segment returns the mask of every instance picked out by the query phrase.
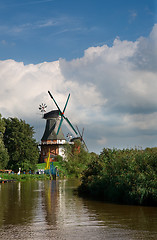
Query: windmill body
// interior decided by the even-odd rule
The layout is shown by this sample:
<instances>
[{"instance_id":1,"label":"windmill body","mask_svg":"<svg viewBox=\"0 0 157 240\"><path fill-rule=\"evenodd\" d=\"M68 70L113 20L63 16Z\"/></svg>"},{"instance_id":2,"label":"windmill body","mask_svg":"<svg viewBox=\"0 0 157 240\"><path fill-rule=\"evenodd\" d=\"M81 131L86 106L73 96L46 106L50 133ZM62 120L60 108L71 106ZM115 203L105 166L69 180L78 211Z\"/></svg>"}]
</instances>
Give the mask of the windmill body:
<instances>
[{"instance_id":1,"label":"windmill body","mask_svg":"<svg viewBox=\"0 0 157 240\"><path fill-rule=\"evenodd\" d=\"M65 115L65 111L70 97L70 94L69 94L62 112L60 108L52 95L50 91L48 91L49 94L57 108L57 110L54 110L44 114L42 118L46 119L46 125L45 130L43 136L41 140L41 155L40 162L46 162L49 154L50 152L50 162L55 161L58 154L64 158L64 145L66 142L64 135L62 131L61 127L63 120L65 120L73 131L75 133L76 137L70 140L68 144L74 144L76 140L80 139L79 140L83 141L85 146L86 146L84 141L83 138L83 131L81 136L78 127L76 132L76 130L69 120ZM46 105L42 104L41 104L39 108L42 112L45 112ZM79 138L78 133L78 131L80 136Z\"/></svg>"},{"instance_id":2,"label":"windmill body","mask_svg":"<svg viewBox=\"0 0 157 240\"><path fill-rule=\"evenodd\" d=\"M41 140L41 153L40 162L46 162L47 160L48 154L50 150L50 160L51 162L56 160L57 155L59 155L63 157L64 159L64 153L63 146L66 142L64 135L61 128L60 129L58 133L57 133L60 122L60 119L59 110L54 110L44 114L43 118L46 120L46 124L45 129L43 136Z\"/></svg>"}]
</instances>

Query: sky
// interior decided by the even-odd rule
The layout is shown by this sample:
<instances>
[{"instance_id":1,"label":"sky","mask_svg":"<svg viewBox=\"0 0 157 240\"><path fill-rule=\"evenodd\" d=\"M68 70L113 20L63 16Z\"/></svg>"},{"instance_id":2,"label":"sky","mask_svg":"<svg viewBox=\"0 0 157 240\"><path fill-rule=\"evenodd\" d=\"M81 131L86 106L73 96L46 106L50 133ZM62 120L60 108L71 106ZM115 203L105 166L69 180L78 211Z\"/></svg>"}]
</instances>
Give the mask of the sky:
<instances>
[{"instance_id":1,"label":"sky","mask_svg":"<svg viewBox=\"0 0 157 240\"><path fill-rule=\"evenodd\" d=\"M48 95L48 90L51 92L61 109L63 109L69 92L71 96L65 114L74 126L78 126L81 132L84 127L84 139L90 152L100 153L105 148L144 148L157 146L157 67L157 1L153 0L72 0L0 0L0 112L3 117L17 117L34 126L37 141L41 140L45 126L45 121L38 110L39 104L43 103L47 104L47 111L55 110L56 107ZM64 121L62 128L65 135L69 132L75 135Z\"/></svg>"}]
</instances>

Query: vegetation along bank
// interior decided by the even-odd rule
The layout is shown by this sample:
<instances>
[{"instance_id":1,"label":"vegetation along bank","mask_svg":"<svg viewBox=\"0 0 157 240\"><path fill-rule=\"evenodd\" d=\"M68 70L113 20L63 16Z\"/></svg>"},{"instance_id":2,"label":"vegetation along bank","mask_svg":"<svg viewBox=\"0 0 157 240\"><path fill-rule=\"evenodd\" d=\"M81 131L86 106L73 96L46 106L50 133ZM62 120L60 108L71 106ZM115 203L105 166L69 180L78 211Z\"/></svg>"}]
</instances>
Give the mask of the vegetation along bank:
<instances>
[{"instance_id":1,"label":"vegetation along bank","mask_svg":"<svg viewBox=\"0 0 157 240\"><path fill-rule=\"evenodd\" d=\"M139 149L125 149L121 150L115 149L105 149L98 155L94 153L90 153L85 150L81 142L76 142L75 145L71 145L67 144L65 147L65 153L66 159L64 160L58 155L58 162L54 164L59 168L60 177L73 178L78 178L81 180L81 184L78 190L80 195L89 196L93 198L111 202L115 202L125 204L152 205L157 206L157 148L146 148L145 150ZM23 120L19 120L16 118L11 118L5 119L0 116L0 169L10 169L17 173L20 167L22 172L29 172L33 173L38 167L37 166L39 158L39 153L38 144L34 138L34 129L27 124ZM0 173L0 179L14 179L20 181L24 180L47 179L48 176L43 175L25 174L8 174Z\"/></svg>"},{"instance_id":2,"label":"vegetation along bank","mask_svg":"<svg viewBox=\"0 0 157 240\"><path fill-rule=\"evenodd\" d=\"M82 176L82 182L79 188L79 192L80 194L107 201L111 202L115 202L125 204L150 205L157 206L157 148L146 148L145 150L139 149L127 149L123 150L109 149L104 149L98 157L93 159L88 165Z\"/></svg>"}]
</instances>

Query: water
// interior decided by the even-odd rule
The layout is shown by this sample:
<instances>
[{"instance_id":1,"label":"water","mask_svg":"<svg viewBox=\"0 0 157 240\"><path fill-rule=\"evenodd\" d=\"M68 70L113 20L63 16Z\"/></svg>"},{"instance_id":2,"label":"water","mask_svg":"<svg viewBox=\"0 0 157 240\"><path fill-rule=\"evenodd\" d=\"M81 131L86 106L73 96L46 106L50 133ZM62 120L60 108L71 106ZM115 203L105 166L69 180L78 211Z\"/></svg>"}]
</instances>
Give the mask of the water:
<instances>
[{"instance_id":1,"label":"water","mask_svg":"<svg viewBox=\"0 0 157 240\"><path fill-rule=\"evenodd\" d=\"M104 239L111 240L134 240L139 239L146 240L157 239L157 208L153 207L125 206L123 205L109 204L98 201L89 200L78 197L74 190L77 186L77 182L62 180L64 181L43 181L12 183L0 184L0 239L5 240L17 239L28 240L34 239L37 240L87 240L100 240Z\"/></svg>"}]
</instances>

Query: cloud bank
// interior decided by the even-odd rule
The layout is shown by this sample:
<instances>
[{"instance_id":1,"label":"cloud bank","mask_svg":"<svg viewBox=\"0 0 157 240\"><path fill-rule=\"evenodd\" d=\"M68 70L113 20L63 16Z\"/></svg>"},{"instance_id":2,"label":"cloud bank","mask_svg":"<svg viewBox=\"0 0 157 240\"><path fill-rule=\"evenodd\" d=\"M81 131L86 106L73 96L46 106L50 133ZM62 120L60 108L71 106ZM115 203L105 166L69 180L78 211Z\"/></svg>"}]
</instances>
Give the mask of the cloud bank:
<instances>
[{"instance_id":1,"label":"cloud bank","mask_svg":"<svg viewBox=\"0 0 157 240\"><path fill-rule=\"evenodd\" d=\"M49 89L62 109L70 91L71 97L66 112L66 114L74 125L78 125L80 128L85 127L85 139L90 151L100 152L103 147L132 147L139 146L144 147L157 145L157 96L156 92L157 86L157 25L155 24L150 34L147 38L142 37L133 42L126 40L122 41L118 38L115 39L111 47L106 45L88 48L84 53L83 58L74 59L69 62L63 59L53 62L46 62L35 65L33 64L25 65L21 62L16 62L13 60L0 61L0 113L5 117L16 116L19 118L24 119L35 127L38 140L42 137L45 121L40 119L38 107L42 102L48 104L48 110L56 109L47 92Z\"/></svg>"}]
</instances>

